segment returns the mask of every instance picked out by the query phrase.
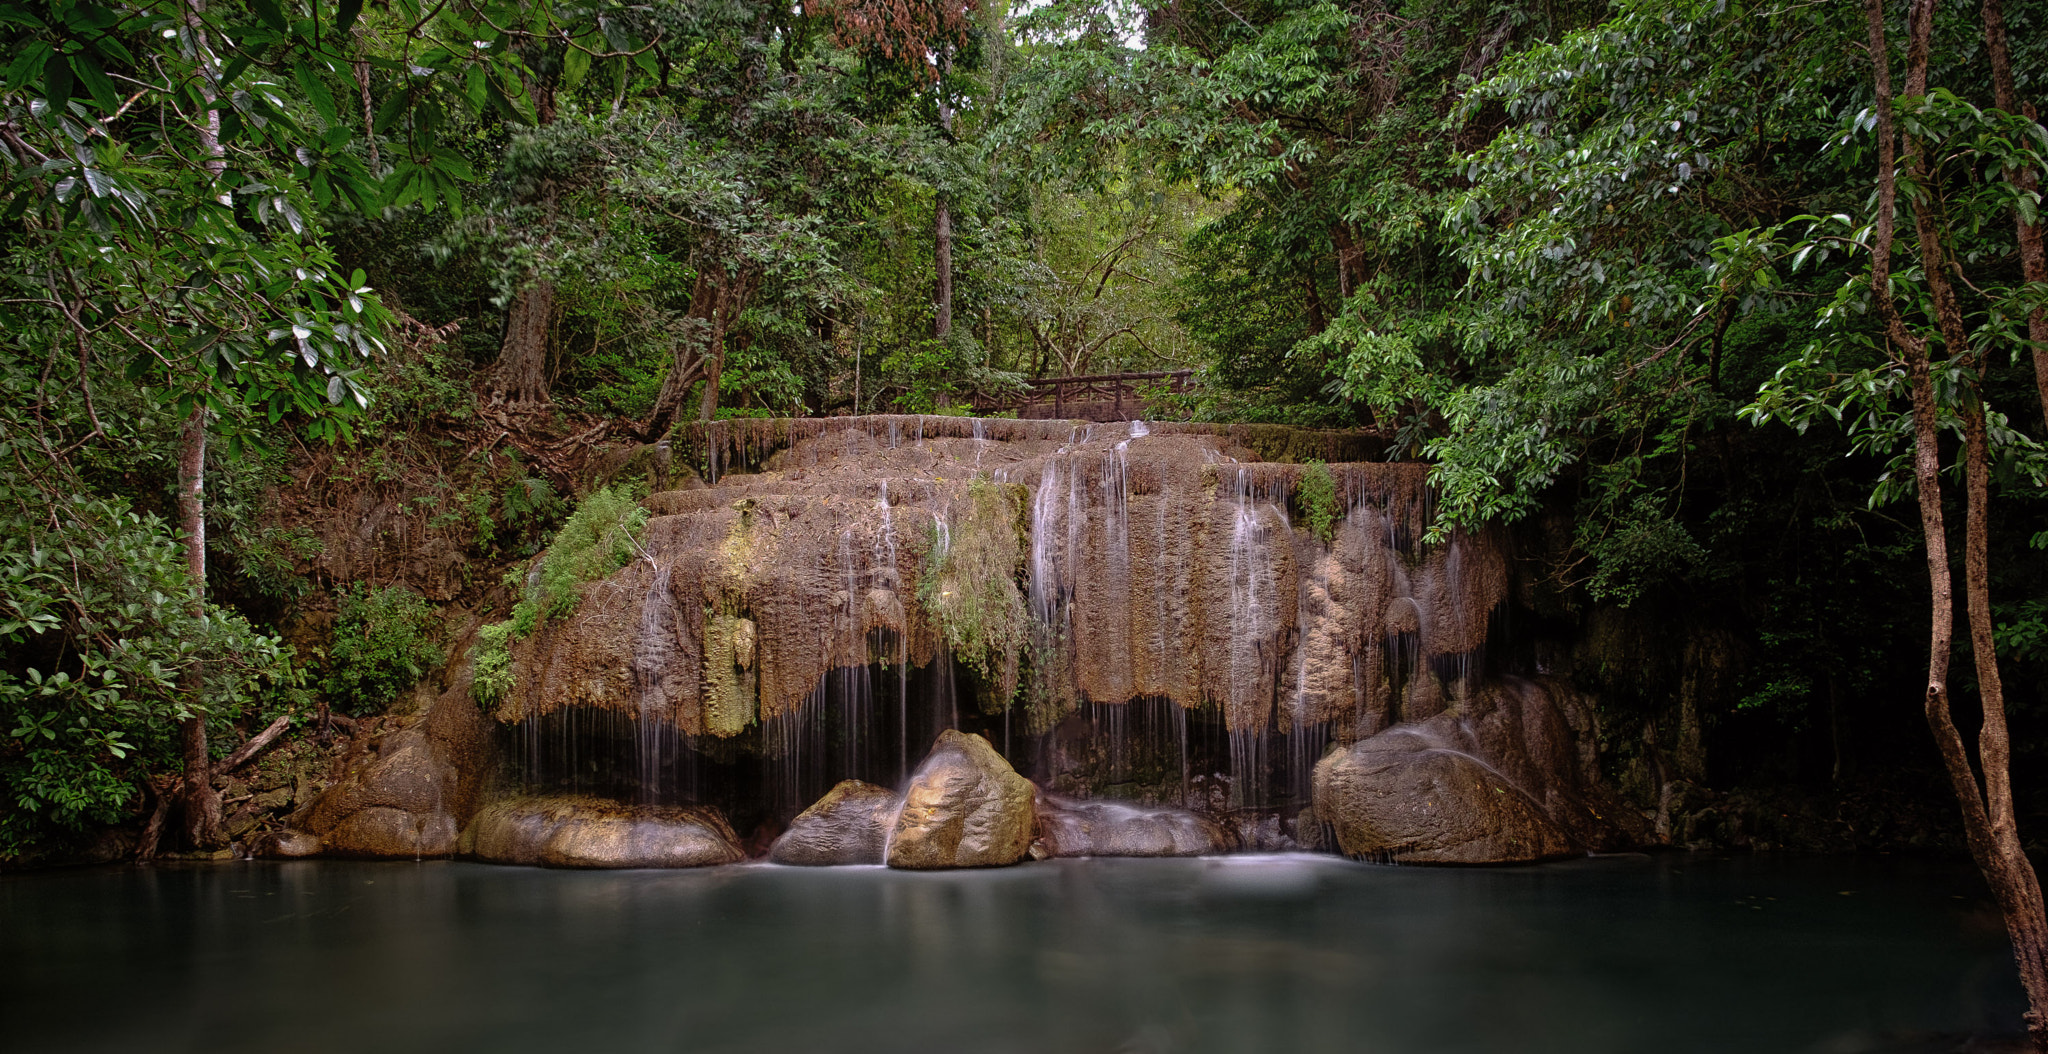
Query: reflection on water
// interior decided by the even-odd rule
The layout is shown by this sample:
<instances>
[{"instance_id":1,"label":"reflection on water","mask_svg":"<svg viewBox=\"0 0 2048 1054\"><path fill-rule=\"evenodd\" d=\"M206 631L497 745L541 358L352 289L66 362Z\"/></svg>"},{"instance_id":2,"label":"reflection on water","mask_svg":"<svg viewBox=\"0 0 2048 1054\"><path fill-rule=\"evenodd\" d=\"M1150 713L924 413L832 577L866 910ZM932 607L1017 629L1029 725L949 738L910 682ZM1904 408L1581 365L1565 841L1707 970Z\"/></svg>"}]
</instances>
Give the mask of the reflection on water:
<instances>
[{"instance_id":1,"label":"reflection on water","mask_svg":"<svg viewBox=\"0 0 2048 1054\"><path fill-rule=\"evenodd\" d=\"M1533 868L1462 870L1381 868L1320 857L1058 861L998 871L929 873L746 866L690 872L560 872L461 864L256 863L24 875L0 879L0 1025L10 1050L1069 1052L1714 1052L1920 1050L1914 1034L2016 1030L2021 1001L2011 961L1980 886L1965 869L1911 862L1668 857L1595 859Z\"/></svg>"}]
</instances>

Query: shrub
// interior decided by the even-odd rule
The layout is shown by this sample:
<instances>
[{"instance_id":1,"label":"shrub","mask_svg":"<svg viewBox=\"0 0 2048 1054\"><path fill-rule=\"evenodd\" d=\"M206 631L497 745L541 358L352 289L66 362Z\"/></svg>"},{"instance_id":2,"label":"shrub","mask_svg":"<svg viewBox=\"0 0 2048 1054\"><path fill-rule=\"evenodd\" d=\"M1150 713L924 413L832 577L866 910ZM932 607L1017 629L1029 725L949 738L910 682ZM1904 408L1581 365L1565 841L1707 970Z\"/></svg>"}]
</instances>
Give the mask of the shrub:
<instances>
[{"instance_id":1,"label":"shrub","mask_svg":"<svg viewBox=\"0 0 2048 1054\"><path fill-rule=\"evenodd\" d=\"M438 625L432 608L422 596L407 587L396 585L374 590L357 583L342 594L323 687L332 707L347 713L364 714L382 710L426 676L437 663L441 655L433 640Z\"/></svg>"},{"instance_id":2,"label":"shrub","mask_svg":"<svg viewBox=\"0 0 2048 1054\"><path fill-rule=\"evenodd\" d=\"M488 706L501 701L516 687L516 670L512 664L510 648L515 632L514 622L508 621L485 626L479 630L475 656L471 695L478 703Z\"/></svg>"},{"instance_id":3,"label":"shrub","mask_svg":"<svg viewBox=\"0 0 2048 1054\"><path fill-rule=\"evenodd\" d=\"M622 488L603 488L585 498L556 535L542 563L541 573L528 596L544 618L561 618L573 613L579 600L578 585L603 578L624 565L637 552L635 537L647 521L647 512Z\"/></svg>"}]
</instances>

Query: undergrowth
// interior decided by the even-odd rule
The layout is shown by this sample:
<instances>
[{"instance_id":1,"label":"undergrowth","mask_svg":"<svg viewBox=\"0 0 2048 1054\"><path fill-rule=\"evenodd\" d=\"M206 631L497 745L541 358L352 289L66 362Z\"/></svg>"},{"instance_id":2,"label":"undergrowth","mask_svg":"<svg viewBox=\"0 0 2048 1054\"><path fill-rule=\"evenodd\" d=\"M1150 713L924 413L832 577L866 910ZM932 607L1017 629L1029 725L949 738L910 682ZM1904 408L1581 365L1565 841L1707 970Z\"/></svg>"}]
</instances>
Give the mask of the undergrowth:
<instances>
[{"instance_id":1,"label":"undergrowth","mask_svg":"<svg viewBox=\"0 0 2048 1054\"><path fill-rule=\"evenodd\" d=\"M359 582L341 594L333 639L329 650L323 687L331 704L347 713L363 714L381 711L406 690L418 683L435 665L441 654L433 639L439 622L426 598L406 586L396 585L374 590Z\"/></svg>"}]
</instances>

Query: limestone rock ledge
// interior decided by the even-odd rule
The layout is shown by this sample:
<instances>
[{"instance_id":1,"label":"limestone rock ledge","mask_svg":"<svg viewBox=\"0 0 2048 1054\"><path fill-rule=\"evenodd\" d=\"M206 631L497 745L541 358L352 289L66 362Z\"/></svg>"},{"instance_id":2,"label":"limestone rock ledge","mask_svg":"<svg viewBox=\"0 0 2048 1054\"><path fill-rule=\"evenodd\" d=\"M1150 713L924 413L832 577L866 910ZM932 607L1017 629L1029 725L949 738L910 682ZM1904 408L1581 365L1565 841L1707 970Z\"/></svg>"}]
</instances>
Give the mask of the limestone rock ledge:
<instances>
[{"instance_id":1,"label":"limestone rock ledge","mask_svg":"<svg viewBox=\"0 0 2048 1054\"><path fill-rule=\"evenodd\" d=\"M705 807L628 806L598 798L533 796L503 800L484 807L462 839L464 852L486 862L570 868L685 868L733 863L745 859L734 832L716 810Z\"/></svg>"},{"instance_id":2,"label":"limestone rock ledge","mask_svg":"<svg viewBox=\"0 0 2048 1054\"><path fill-rule=\"evenodd\" d=\"M776 863L807 866L881 864L902 797L887 788L857 780L846 780L834 786L828 793L794 819L787 831L777 838L768 855Z\"/></svg>"},{"instance_id":3,"label":"limestone rock ledge","mask_svg":"<svg viewBox=\"0 0 2048 1054\"><path fill-rule=\"evenodd\" d=\"M893 828L886 859L889 867L921 870L1011 865L1024 859L1030 847L1035 823L1035 786L1011 767L984 737L948 729L940 734L933 749L913 775Z\"/></svg>"}]
</instances>

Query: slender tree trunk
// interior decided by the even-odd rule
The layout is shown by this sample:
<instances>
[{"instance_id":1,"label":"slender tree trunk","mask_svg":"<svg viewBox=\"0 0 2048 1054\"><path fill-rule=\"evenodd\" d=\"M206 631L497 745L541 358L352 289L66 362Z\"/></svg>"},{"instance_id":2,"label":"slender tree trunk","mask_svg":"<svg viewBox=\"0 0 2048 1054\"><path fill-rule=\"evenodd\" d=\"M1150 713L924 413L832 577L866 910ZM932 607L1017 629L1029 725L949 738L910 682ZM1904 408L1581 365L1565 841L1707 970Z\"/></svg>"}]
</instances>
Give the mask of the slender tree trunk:
<instances>
[{"instance_id":1,"label":"slender tree trunk","mask_svg":"<svg viewBox=\"0 0 2048 1054\"><path fill-rule=\"evenodd\" d=\"M2036 119L2035 107L2019 100L2011 67L2010 54L2001 0L1983 0L1982 9L1983 34L1993 75L1994 103L2001 111ZM2024 280L2029 283L2048 282L2048 249L2044 249L2043 235L2039 224L2026 222L2016 211L2015 224ZM2028 316L2028 337L2034 346L2030 352L2044 420L2048 422L2048 312L2036 307ZM2031 167L2008 173L2013 185L2024 194L2038 190L2039 173Z\"/></svg>"},{"instance_id":2,"label":"slender tree trunk","mask_svg":"<svg viewBox=\"0 0 2048 1054\"><path fill-rule=\"evenodd\" d=\"M179 723L183 774L180 796L189 846L200 849L214 848L223 843L220 800L211 783L212 772L204 709L204 668L195 662L182 679L181 688L194 715ZM203 489L207 415L204 404L192 406L180 435L178 506L183 531L191 593L191 614L195 619L203 617L206 591L205 531ZM205 116L196 131L210 172L217 181L225 172L225 155L219 140L221 126L213 61L203 22L204 0L190 0L184 17L202 61L201 96Z\"/></svg>"},{"instance_id":3,"label":"slender tree trunk","mask_svg":"<svg viewBox=\"0 0 2048 1054\"><path fill-rule=\"evenodd\" d=\"M187 839L192 848L214 848L222 843L220 801L211 784L212 770L203 703L203 668L194 664L180 685L195 713L180 723L180 741L184 769L181 796ZM192 616L203 617L206 575L203 475L207 439L205 407L195 406L186 419L180 436L178 504L190 583Z\"/></svg>"},{"instance_id":4,"label":"slender tree trunk","mask_svg":"<svg viewBox=\"0 0 2048 1054\"><path fill-rule=\"evenodd\" d=\"M720 378L729 334L759 283L759 274L752 267L743 267L738 275L728 273L721 263L700 268L693 288L689 312L693 333L676 342L671 368L641 434L650 441L660 438L678 418L690 389L701 380L704 384L698 415L703 423L712 420L720 401Z\"/></svg>"},{"instance_id":5,"label":"slender tree trunk","mask_svg":"<svg viewBox=\"0 0 2048 1054\"><path fill-rule=\"evenodd\" d=\"M1988 816L1985 873L2007 922L2023 986L2031 1004L2025 1020L2036 1050L2048 1052L2048 918L2039 878L2019 838L2009 775L2010 744L1989 593L1988 545L1989 455L1983 402L1971 392L1964 405L1966 514L1964 573L1973 662L1983 714L1978 751Z\"/></svg>"},{"instance_id":6,"label":"slender tree trunk","mask_svg":"<svg viewBox=\"0 0 2048 1054\"><path fill-rule=\"evenodd\" d=\"M1924 702L1926 717L1961 810L1968 846L2002 910L2030 1007L2025 1020L2035 1049L2048 1053L2048 921L2037 876L2020 847L2009 779L2010 744L1991 628L1988 589L1988 447L1982 402L1974 389L1964 393L1966 511L1964 572L1973 649L1983 713L1976 768L1952 715L1948 691L1949 658L1953 647L1954 596L1941 492L1938 406L1928 342L1906 328L1889 289L1897 196L1896 147L1883 0L1866 0L1865 8L1874 73L1876 130L1879 145L1878 212L1872 239L1872 289L1892 341L1906 357L1913 401L1914 471L1931 592L1929 662ZM1915 227L1939 331L1951 359L1968 356L1967 332L1944 260L1945 254L1935 210L1915 207ZM1913 0L1908 17L1906 94L1926 94L1934 0ZM1905 169L1915 186L1928 186L1928 169L1921 143L1908 136Z\"/></svg>"},{"instance_id":7,"label":"slender tree trunk","mask_svg":"<svg viewBox=\"0 0 2048 1054\"><path fill-rule=\"evenodd\" d=\"M953 286L952 263L952 232L950 203L942 192L937 198L935 212L935 263L937 278L934 306L935 316L934 330L935 336L942 338L949 334L953 324L952 313Z\"/></svg>"},{"instance_id":8,"label":"slender tree trunk","mask_svg":"<svg viewBox=\"0 0 2048 1054\"><path fill-rule=\"evenodd\" d=\"M936 275L934 335L943 339L950 333L953 323L953 232L949 197L941 190L935 197L935 265ZM945 97L945 73L950 64L948 59L941 58L941 79L935 89L938 93L938 116L944 136L949 142L952 138L953 112Z\"/></svg>"}]
</instances>

